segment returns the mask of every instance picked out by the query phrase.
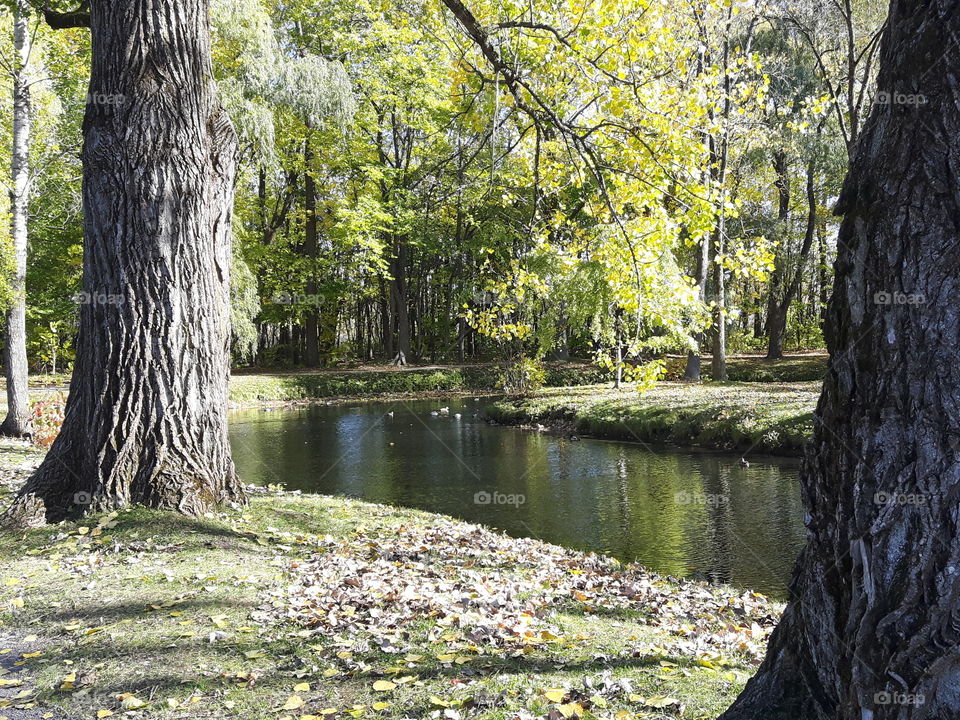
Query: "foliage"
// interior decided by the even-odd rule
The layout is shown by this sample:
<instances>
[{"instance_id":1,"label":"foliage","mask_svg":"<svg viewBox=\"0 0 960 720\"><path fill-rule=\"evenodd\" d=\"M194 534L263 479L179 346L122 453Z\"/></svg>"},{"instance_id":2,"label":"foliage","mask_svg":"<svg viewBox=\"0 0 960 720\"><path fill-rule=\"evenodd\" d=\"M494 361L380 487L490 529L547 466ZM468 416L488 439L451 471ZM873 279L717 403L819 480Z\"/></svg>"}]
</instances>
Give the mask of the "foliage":
<instances>
[{"instance_id":1,"label":"foliage","mask_svg":"<svg viewBox=\"0 0 960 720\"><path fill-rule=\"evenodd\" d=\"M51 445L58 434L63 423L66 398L61 393L34 403L32 410L31 417L33 428L33 441L35 445L45 448Z\"/></svg>"},{"instance_id":2,"label":"foliage","mask_svg":"<svg viewBox=\"0 0 960 720\"><path fill-rule=\"evenodd\" d=\"M528 358L522 358L507 366L501 374L499 384L502 390L509 394L524 394L541 389L545 385L547 374L541 362Z\"/></svg>"},{"instance_id":3,"label":"foliage","mask_svg":"<svg viewBox=\"0 0 960 720\"><path fill-rule=\"evenodd\" d=\"M408 357L433 362L579 356L610 368L618 348L631 364L702 347L720 316L733 328L732 350L761 347L746 337L748 317L765 314L795 276L801 289L788 316L788 340L808 346L822 342L816 326L830 282L829 201L839 192L851 139L868 111L876 32L885 10L877 0L825 7L811 1L790 5L712 0L677 5L634 0L582 4L553 0L524 6L504 0L475 0L466 6L491 43L482 49L441 0L214 0L211 10L215 76L242 143L235 201L233 310L235 361L297 366L305 362L307 342L316 342L325 364L391 359L404 341ZM72 362L82 255L79 151L90 43L83 29L53 32L36 18L32 164L37 169L31 207L28 316L29 354L34 369L59 370ZM817 245L804 257L805 174L810 171L814 185ZM727 282L724 297L699 280L702 244L709 248L707 265ZM0 16L0 56L12 53L9 14ZM11 116L10 81L0 76L0 113ZM10 148L10 123L0 123L0 148Z\"/></svg>"}]
</instances>

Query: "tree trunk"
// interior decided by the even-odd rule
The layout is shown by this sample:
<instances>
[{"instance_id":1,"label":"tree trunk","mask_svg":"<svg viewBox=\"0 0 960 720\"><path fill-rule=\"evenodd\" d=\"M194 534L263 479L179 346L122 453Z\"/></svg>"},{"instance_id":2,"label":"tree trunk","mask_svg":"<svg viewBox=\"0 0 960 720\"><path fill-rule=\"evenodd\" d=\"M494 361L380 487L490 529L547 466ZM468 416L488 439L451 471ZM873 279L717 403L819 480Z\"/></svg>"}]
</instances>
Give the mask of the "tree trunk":
<instances>
[{"instance_id":1,"label":"tree trunk","mask_svg":"<svg viewBox=\"0 0 960 720\"><path fill-rule=\"evenodd\" d=\"M818 264L817 271L819 315L822 323L826 318L829 300L829 266L825 222L821 221L817 230L818 244Z\"/></svg>"},{"instance_id":2,"label":"tree trunk","mask_svg":"<svg viewBox=\"0 0 960 720\"><path fill-rule=\"evenodd\" d=\"M394 365L406 365L409 361L411 356L410 341L410 324L406 275L406 249L404 240L400 240L396 254L392 257L390 266L391 278L389 285L393 315L396 320L397 338L396 355L393 359Z\"/></svg>"},{"instance_id":3,"label":"tree trunk","mask_svg":"<svg viewBox=\"0 0 960 720\"><path fill-rule=\"evenodd\" d=\"M319 312L315 301L318 289L314 264L318 255L318 232L316 212L316 183L310 167L313 155L311 145L311 124L307 121L307 135L304 146L305 178L305 231L304 254L311 265L307 271L304 337L305 338L304 365L314 369L320 365L319 348Z\"/></svg>"},{"instance_id":4,"label":"tree trunk","mask_svg":"<svg viewBox=\"0 0 960 720\"><path fill-rule=\"evenodd\" d=\"M960 127L960 4L959 0L892 1L877 84L881 91L923 97L925 102L877 105L865 126L837 210L845 216L840 230L835 282L825 331L831 359L816 417L814 438L806 453L801 474L808 538L790 585L791 597L783 619L771 638L765 662L723 719L858 720L938 720L957 717L960 706L960 564L958 455L960 431L957 397L960 386L960 305L956 300L960 263L957 228L960 213L959 146Z\"/></svg>"},{"instance_id":5,"label":"tree trunk","mask_svg":"<svg viewBox=\"0 0 960 720\"><path fill-rule=\"evenodd\" d=\"M698 300L702 303L706 303L708 298L707 290L710 261L710 235L705 235L701 240L698 250L696 272L697 292ZM699 333L696 338L697 348L688 352L685 370L683 378L686 381L695 382L701 380L701 351L706 337L705 333Z\"/></svg>"},{"instance_id":6,"label":"tree trunk","mask_svg":"<svg viewBox=\"0 0 960 720\"><path fill-rule=\"evenodd\" d=\"M14 261L14 270L11 283L12 305L6 312L5 361L8 413L0 428L0 435L23 437L29 433L28 382L25 317L26 313L26 276L28 233L27 225L30 193L29 149L31 129L29 60L31 49L29 26L29 4L24 0L16 0L14 7L14 42L15 50L13 80L13 130L10 197L11 213L11 232Z\"/></svg>"},{"instance_id":7,"label":"tree trunk","mask_svg":"<svg viewBox=\"0 0 960 720\"><path fill-rule=\"evenodd\" d=\"M779 284L771 283L770 302L768 309L768 346L767 359L779 359L783 357L783 344L789 309L799 290L805 268L815 239L818 219L816 196L815 176L816 170L815 159L811 158L807 165L806 176L806 196L808 211L804 237L792 278L785 289L783 298L778 300L776 288ZM785 273L781 271L780 278L784 277Z\"/></svg>"},{"instance_id":8,"label":"tree trunk","mask_svg":"<svg viewBox=\"0 0 960 720\"><path fill-rule=\"evenodd\" d=\"M235 131L217 99L210 58L207 0L93 0L91 9L92 53L90 92L84 123L84 291L91 301L81 306L77 354L63 428L43 463L20 492L7 518L19 524L53 521L83 512L139 504L200 516L220 503L244 498L231 458L226 419L229 370L232 190L237 150ZM106 104L94 100L108 95L123 101Z\"/></svg>"},{"instance_id":9,"label":"tree trunk","mask_svg":"<svg viewBox=\"0 0 960 720\"><path fill-rule=\"evenodd\" d=\"M716 296L713 318L712 341L712 355L711 366L712 380L716 382L724 382L728 379L726 361L726 349L727 345L726 336L726 293L724 269L721 263L717 258L723 253L723 242L725 223L725 217L721 214L718 220L718 227L715 233L714 242L716 257L712 260L713 286Z\"/></svg>"}]
</instances>

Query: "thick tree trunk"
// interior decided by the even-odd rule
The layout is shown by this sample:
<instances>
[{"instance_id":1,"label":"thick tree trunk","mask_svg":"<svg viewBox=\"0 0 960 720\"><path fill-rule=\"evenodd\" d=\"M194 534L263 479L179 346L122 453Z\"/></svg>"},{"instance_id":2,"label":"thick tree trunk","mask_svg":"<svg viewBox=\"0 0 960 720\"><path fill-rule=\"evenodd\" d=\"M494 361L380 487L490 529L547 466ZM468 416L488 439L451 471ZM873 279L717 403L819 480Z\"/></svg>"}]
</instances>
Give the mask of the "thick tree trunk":
<instances>
[{"instance_id":1,"label":"thick tree trunk","mask_svg":"<svg viewBox=\"0 0 960 720\"><path fill-rule=\"evenodd\" d=\"M943 720L960 716L960 502L960 304L956 303L960 273L960 181L958 177L960 122L960 0L893 1L882 54L879 90L915 99L876 106L864 129L837 210L843 214L834 288L826 328L831 360L801 476L809 537L791 582L791 598L782 621L772 637L764 663L723 719L856 720Z\"/></svg>"},{"instance_id":2,"label":"thick tree trunk","mask_svg":"<svg viewBox=\"0 0 960 720\"><path fill-rule=\"evenodd\" d=\"M28 379L25 318L26 314L26 276L28 233L27 226L30 188L29 151L31 124L29 61L31 49L29 26L29 4L24 0L14 2L14 41L15 51L13 81L13 130L10 197L11 211L11 232L14 261L14 270L11 283L13 297L12 304L6 313L5 348L4 354L8 413L0 428L0 435L22 437L29 434Z\"/></svg>"},{"instance_id":3,"label":"thick tree trunk","mask_svg":"<svg viewBox=\"0 0 960 720\"><path fill-rule=\"evenodd\" d=\"M231 459L226 420L230 330L230 231L237 138L217 98L210 62L208 0L93 0L91 8L92 58L90 93L84 124L84 290L91 301L81 306L77 357L62 431L39 469L22 489L7 517L17 523L53 521L91 509L99 510L137 503L198 516L225 501L241 500L244 495ZM123 97L123 101L103 105L96 97Z\"/></svg>"}]
</instances>

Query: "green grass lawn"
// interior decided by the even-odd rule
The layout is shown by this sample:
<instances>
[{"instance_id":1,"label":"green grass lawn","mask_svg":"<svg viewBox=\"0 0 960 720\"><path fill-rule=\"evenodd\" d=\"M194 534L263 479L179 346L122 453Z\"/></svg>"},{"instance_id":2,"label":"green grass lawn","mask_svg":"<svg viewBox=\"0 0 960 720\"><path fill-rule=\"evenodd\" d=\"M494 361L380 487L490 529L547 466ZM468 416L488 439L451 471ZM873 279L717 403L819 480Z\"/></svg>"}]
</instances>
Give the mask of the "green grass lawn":
<instances>
[{"instance_id":1,"label":"green grass lawn","mask_svg":"<svg viewBox=\"0 0 960 720\"><path fill-rule=\"evenodd\" d=\"M449 718L597 717L602 718L713 718L732 700L754 668L780 607L755 594L667 578L532 540L518 540L441 516L331 497L307 496L273 490L254 493L249 506L198 519L137 509L24 532L0 531L0 657L9 657L0 674L0 716L37 708L79 719L129 713L140 718ZM38 452L5 442L0 449L0 506L40 457Z\"/></svg>"},{"instance_id":2,"label":"green grass lawn","mask_svg":"<svg viewBox=\"0 0 960 720\"><path fill-rule=\"evenodd\" d=\"M666 382L642 393L629 389L616 391L605 385L569 388L545 389L529 397L499 400L486 408L486 414L499 422L511 424L541 424L564 427L578 433L614 439L666 443L763 453L797 455L812 432L812 419L820 388L820 382L779 384L761 383L690 384Z\"/></svg>"}]
</instances>

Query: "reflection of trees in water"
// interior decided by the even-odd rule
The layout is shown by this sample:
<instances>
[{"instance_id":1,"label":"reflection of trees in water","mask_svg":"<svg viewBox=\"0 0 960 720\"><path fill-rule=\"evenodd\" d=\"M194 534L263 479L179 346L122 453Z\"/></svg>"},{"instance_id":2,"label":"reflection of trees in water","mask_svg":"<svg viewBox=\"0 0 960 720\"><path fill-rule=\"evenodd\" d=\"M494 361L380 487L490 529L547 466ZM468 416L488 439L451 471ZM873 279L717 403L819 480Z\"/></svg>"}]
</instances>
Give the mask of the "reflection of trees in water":
<instances>
[{"instance_id":1,"label":"reflection of trees in water","mask_svg":"<svg viewBox=\"0 0 960 720\"><path fill-rule=\"evenodd\" d=\"M705 569L708 579L715 583L729 583L734 581L733 554L732 544L737 540L731 536L734 531L732 517L732 500L730 482L730 465L717 458L706 458L701 460L706 523L705 531L709 547L709 561Z\"/></svg>"}]
</instances>

